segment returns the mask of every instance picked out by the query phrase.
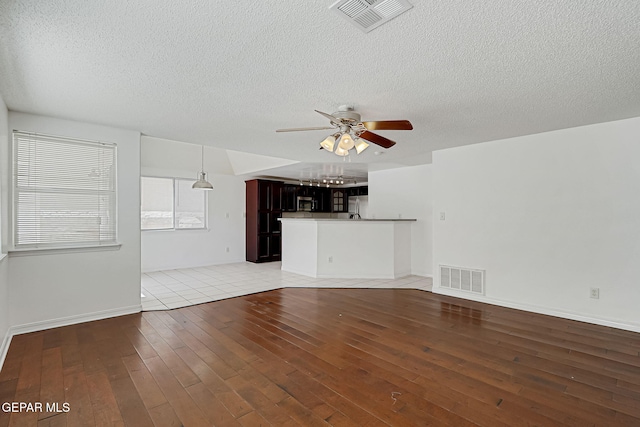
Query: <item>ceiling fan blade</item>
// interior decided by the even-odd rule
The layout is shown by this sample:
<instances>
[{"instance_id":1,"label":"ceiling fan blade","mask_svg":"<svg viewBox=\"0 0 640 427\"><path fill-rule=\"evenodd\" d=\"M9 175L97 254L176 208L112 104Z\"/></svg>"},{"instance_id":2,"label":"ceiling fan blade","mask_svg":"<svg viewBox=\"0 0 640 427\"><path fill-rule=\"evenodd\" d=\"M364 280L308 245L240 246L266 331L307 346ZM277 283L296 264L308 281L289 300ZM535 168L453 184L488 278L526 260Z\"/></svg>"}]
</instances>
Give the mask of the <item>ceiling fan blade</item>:
<instances>
[{"instance_id":1,"label":"ceiling fan blade","mask_svg":"<svg viewBox=\"0 0 640 427\"><path fill-rule=\"evenodd\" d=\"M305 131L318 130L335 129L335 127L328 127L324 126L326 127L316 127L298 128L278 129L277 128L276 132L286 132Z\"/></svg>"},{"instance_id":2,"label":"ceiling fan blade","mask_svg":"<svg viewBox=\"0 0 640 427\"><path fill-rule=\"evenodd\" d=\"M333 123L338 126L339 126L342 124L340 120L337 118L329 114L317 110L313 110L315 111L328 119Z\"/></svg>"},{"instance_id":3,"label":"ceiling fan blade","mask_svg":"<svg viewBox=\"0 0 640 427\"><path fill-rule=\"evenodd\" d=\"M371 142L380 146L384 148L389 148L395 145L397 143L393 141L374 133L367 131L363 131L358 137Z\"/></svg>"},{"instance_id":4,"label":"ceiling fan blade","mask_svg":"<svg viewBox=\"0 0 640 427\"><path fill-rule=\"evenodd\" d=\"M413 128L412 124L407 120L388 120L386 121L367 121L363 122L364 127L369 130L412 130Z\"/></svg>"}]
</instances>

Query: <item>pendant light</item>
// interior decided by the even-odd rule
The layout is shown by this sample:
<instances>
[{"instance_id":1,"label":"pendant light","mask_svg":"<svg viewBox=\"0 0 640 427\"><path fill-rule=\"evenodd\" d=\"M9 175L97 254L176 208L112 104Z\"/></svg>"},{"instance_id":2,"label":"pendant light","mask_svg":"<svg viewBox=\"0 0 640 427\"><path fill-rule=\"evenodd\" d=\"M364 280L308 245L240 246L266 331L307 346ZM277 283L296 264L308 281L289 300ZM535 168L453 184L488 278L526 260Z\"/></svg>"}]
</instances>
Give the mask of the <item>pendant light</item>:
<instances>
[{"instance_id":1,"label":"pendant light","mask_svg":"<svg viewBox=\"0 0 640 427\"><path fill-rule=\"evenodd\" d=\"M213 185L206 180L206 174L204 171L204 146L200 146L202 147L201 159L202 165L201 171L198 174L198 179L192 186L193 189L211 190L214 188Z\"/></svg>"}]
</instances>

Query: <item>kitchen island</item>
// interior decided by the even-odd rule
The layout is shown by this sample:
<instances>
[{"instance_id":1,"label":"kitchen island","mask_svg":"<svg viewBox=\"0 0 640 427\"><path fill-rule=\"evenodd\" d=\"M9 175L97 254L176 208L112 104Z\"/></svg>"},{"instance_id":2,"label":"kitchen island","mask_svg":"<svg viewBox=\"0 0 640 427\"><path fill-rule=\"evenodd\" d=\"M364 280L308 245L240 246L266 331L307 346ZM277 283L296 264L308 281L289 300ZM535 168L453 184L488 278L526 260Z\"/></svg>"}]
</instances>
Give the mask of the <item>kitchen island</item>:
<instances>
[{"instance_id":1,"label":"kitchen island","mask_svg":"<svg viewBox=\"0 0 640 427\"><path fill-rule=\"evenodd\" d=\"M409 275L411 271L411 224L416 219L362 219L358 220L346 219L286 218L281 218L282 226L282 270L317 278L356 278L379 279L384 278L393 279Z\"/></svg>"}]
</instances>

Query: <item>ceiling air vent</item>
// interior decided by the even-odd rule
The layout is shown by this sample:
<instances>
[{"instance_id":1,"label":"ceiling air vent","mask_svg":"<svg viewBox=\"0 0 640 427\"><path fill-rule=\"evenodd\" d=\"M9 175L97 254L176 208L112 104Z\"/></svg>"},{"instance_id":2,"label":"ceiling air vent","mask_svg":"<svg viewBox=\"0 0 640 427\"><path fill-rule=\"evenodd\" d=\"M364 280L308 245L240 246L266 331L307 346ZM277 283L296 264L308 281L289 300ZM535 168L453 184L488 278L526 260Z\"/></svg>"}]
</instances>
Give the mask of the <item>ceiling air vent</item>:
<instances>
[{"instance_id":1,"label":"ceiling air vent","mask_svg":"<svg viewBox=\"0 0 640 427\"><path fill-rule=\"evenodd\" d=\"M339 0L331 5L330 9L352 24L366 33L376 28L408 10L413 6L405 0Z\"/></svg>"}]
</instances>

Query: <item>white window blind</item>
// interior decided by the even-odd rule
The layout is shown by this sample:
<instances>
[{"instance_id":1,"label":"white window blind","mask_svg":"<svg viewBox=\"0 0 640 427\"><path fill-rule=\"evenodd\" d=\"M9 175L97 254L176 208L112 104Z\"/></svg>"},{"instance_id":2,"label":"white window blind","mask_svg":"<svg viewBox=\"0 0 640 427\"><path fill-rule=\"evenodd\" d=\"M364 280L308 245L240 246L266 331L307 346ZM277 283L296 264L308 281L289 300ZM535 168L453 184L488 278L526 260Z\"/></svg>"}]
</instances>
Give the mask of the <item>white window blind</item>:
<instances>
[{"instance_id":1,"label":"white window blind","mask_svg":"<svg viewBox=\"0 0 640 427\"><path fill-rule=\"evenodd\" d=\"M13 136L13 227L14 245L16 249L39 248L75 247L116 243L116 144L80 140L14 131Z\"/></svg>"}]
</instances>

